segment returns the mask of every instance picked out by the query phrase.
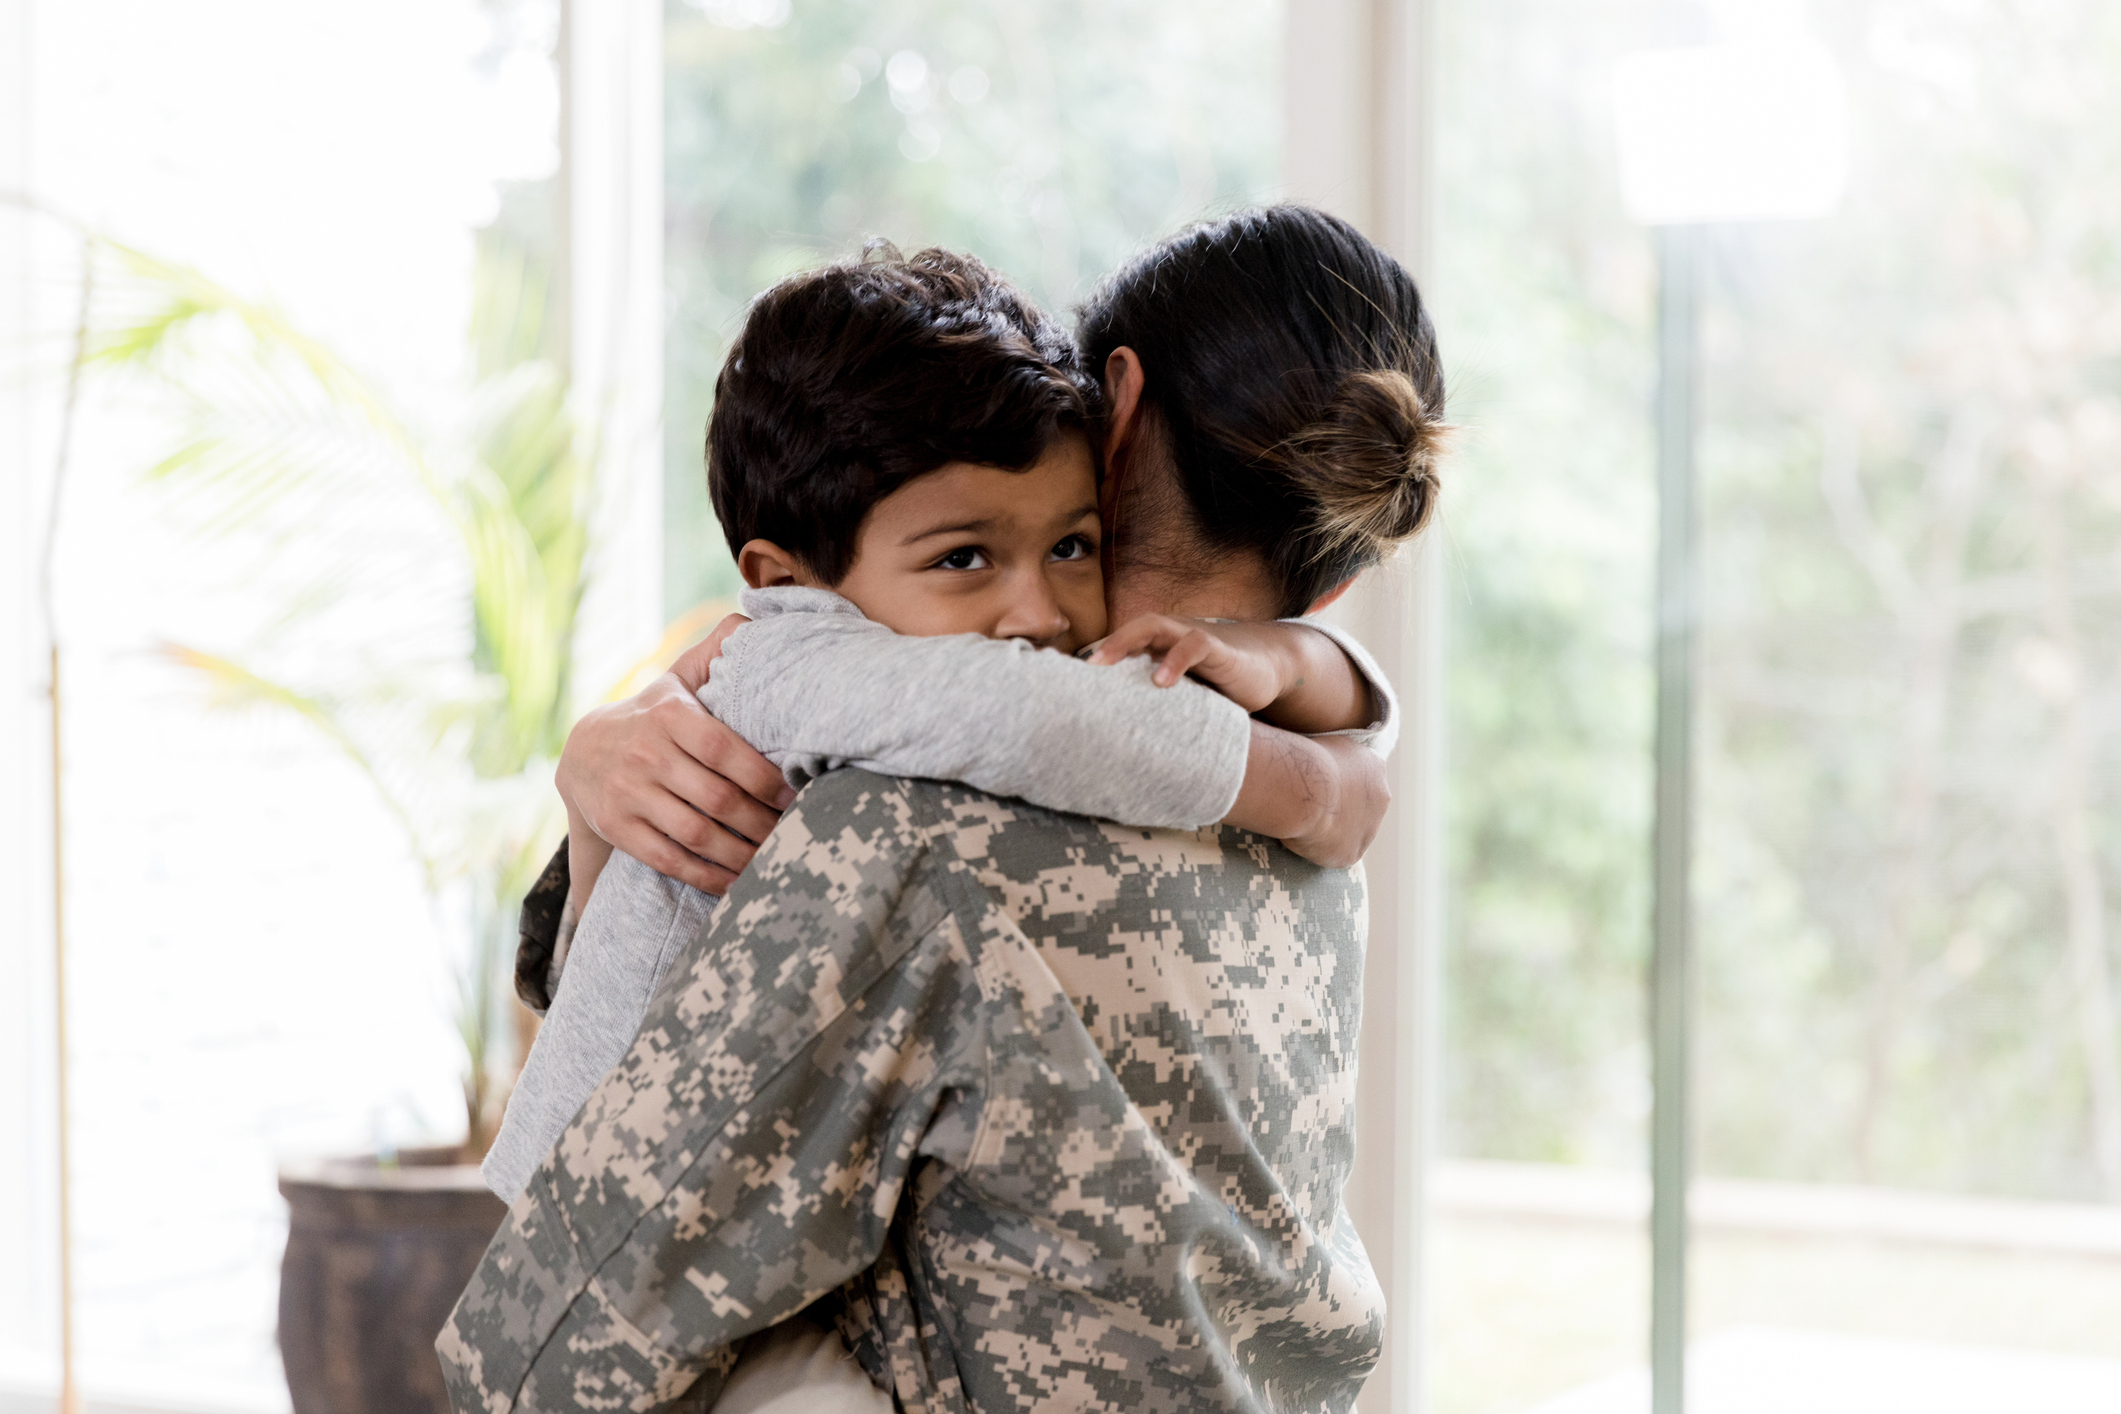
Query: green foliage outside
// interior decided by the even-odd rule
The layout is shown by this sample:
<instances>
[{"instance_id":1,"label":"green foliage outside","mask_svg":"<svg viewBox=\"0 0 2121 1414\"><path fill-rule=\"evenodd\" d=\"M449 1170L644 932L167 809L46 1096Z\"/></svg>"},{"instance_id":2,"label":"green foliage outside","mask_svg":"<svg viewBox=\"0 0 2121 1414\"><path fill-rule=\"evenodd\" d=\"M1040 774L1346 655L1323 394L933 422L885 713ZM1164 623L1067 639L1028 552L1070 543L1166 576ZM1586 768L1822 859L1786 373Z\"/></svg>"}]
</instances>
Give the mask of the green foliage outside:
<instances>
[{"instance_id":1,"label":"green foliage outside","mask_svg":"<svg viewBox=\"0 0 2121 1414\"><path fill-rule=\"evenodd\" d=\"M1448 486L1442 544L1449 587L1449 886L1444 1078L1447 1152L1547 1162L1640 1163L1648 1096L1644 1021L1650 785L1649 613L1655 513L1648 401L1654 378L1650 245L1621 212L1600 77L1616 55L1640 43L1644 5L1519 3L1447 6L1442 15L1436 316L1450 376L1453 418L1470 429Z\"/></svg>"},{"instance_id":2,"label":"green foliage outside","mask_svg":"<svg viewBox=\"0 0 2121 1414\"><path fill-rule=\"evenodd\" d=\"M2121 1037L2115 1022L2116 741L2121 582L2112 548L2121 523L2121 156L2121 13L2092 2L1866 0L1813 12L1850 85L1856 146L1849 198L1829 221L1713 232L1704 357L1704 581L1696 878L1702 982L1697 1048L1701 1161L1709 1172L2075 1198L2121 1197ZM1645 1107L1641 1029L1648 848L1651 269L1649 239L1618 210L1605 82L1614 56L1658 42L1655 7L1632 0L1513 0L1445 7L1438 302L1459 417L1474 429L1450 502L1452 930L1447 1028L1448 1145L1460 1154L1639 1162Z\"/></svg>"},{"instance_id":3,"label":"green foliage outside","mask_svg":"<svg viewBox=\"0 0 2121 1414\"><path fill-rule=\"evenodd\" d=\"M2116 876L2116 690L2121 634L2113 553L2121 518L2121 198L2111 175L2121 161L2121 14L2105 4L1997 1L1954 7L1874 0L1836 12L1830 33L1850 77L1860 144L1849 202L1831 224L1732 234L1721 247L1723 293L1710 319L1708 762L1701 899L1708 953L1705 1141L1711 1161L1740 1170L2121 1201L2121 1051L2109 890Z\"/></svg>"}]
</instances>

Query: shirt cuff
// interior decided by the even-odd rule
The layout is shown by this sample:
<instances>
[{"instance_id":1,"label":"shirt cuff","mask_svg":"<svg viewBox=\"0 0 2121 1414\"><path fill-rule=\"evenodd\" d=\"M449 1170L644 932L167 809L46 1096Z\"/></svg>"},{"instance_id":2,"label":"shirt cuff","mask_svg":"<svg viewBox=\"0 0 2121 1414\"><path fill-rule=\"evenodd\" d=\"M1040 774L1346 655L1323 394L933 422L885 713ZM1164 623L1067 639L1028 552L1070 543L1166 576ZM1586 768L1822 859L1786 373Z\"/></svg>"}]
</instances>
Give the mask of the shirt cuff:
<instances>
[{"instance_id":1,"label":"shirt cuff","mask_svg":"<svg viewBox=\"0 0 2121 1414\"><path fill-rule=\"evenodd\" d=\"M1388 756L1396 746L1401 727L1400 710L1393 688L1368 650L1346 629L1313 615L1284 621L1302 624L1323 633L1346 653L1366 682L1377 717L1366 727L1319 734L1352 737L1381 757Z\"/></svg>"}]
</instances>

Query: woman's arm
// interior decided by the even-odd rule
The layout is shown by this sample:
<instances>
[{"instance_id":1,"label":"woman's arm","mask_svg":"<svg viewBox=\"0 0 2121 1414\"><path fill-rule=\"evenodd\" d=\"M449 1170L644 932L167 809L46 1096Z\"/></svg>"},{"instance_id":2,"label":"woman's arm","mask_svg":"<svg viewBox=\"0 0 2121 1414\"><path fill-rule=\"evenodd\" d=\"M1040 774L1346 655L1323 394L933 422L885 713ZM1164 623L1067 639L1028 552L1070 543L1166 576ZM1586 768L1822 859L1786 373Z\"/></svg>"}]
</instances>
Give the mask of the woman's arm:
<instances>
[{"instance_id":1,"label":"woman's arm","mask_svg":"<svg viewBox=\"0 0 2121 1414\"><path fill-rule=\"evenodd\" d=\"M719 896L750 859L794 795L778 769L738 734L706 712L697 696L726 637L747 620L733 614L634 697L587 712L570 733L557 767L556 782L570 817L569 897L579 918L600 865L612 846L703 892Z\"/></svg>"},{"instance_id":2,"label":"woman's arm","mask_svg":"<svg viewBox=\"0 0 2121 1414\"><path fill-rule=\"evenodd\" d=\"M990 1016L979 974L926 912L941 895L923 830L901 810L861 810L849 791L779 838L657 998L646 1023L545 1154L435 1343L455 1409L581 1409L583 1390L618 1391L640 1408L673 1409L687 1390L710 1406L745 1337L793 1315L876 1262L908 1179L935 1149L935 1118L947 1095L971 1095L982 1082ZM842 856L826 845L852 835L861 846Z\"/></svg>"},{"instance_id":3,"label":"woman's arm","mask_svg":"<svg viewBox=\"0 0 2121 1414\"><path fill-rule=\"evenodd\" d=\"M1195 682L1167 690L1154 685L1146 658L1104 668L1018 642L969 636L903 637L850 611L772 610L774 601L761 601L755 621L729 640L703 696L711 711L779 764L795 785L848 765L896 776L951 780L1053 809L1143 826L1194 828L1220 820L1236 801L1244 773L1251 726L1242 707Z\"/></svg>"},{"instance_id":4,"label":"woman's arm","mask_svg":"<svg viewBox=\"0 0 2121 1414\"><path fill-rule=\"evenodd\" d=\"M849 615L782 614L734 641L727 636L746 622L734 616L642 695L587 715L570 736L558 775L584 859L609 856L600 839L705 892L719 894L749 857L793 792L747 736L784 758L798 780L850 763L890 774L956 780L1053 808L1139 825L1190 828L1221 820L1282 840L1304 857L1338 866L1357 857L1383 815L1382 771L1343 745L1298 746L1243 720L1244 708L1194 683L1160 688L1144 662L1098 668L1017 644L969 638L908 639ZM1319 732L1363 728L1391 711L1331 637L1298 624L1223 625L1273 647L1275 684L1262 700L1278 715ZM692 695L727 640L740 645L710 691L727 725ZM594 862L569 883L578 918L594 879Z\"/></svg>"}]
</instances>

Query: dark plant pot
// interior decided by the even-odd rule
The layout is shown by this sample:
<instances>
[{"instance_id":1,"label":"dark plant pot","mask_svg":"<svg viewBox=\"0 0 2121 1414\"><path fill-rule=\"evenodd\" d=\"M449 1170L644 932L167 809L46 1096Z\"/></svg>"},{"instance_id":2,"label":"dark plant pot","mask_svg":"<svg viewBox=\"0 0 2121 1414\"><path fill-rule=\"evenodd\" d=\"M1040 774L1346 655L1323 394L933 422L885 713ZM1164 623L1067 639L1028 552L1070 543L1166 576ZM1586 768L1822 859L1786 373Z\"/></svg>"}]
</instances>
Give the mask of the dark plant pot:
<instances>
[{"instance_id":1,"label":"dark plant pot","mask_svg":"<svg viewBox=\"0 0 2121 1414\"><path fill-rule=\"evenodd\" d=\"M280 1347L295 1414L448 1414L449 1408L433 1343L506 1213L505 1204L486 1189L475 1166L458 1163L458 1149L399 1151L397 1168L381 1168L373 1157L288 1162L280 1168L279 1189L290 1205L290 1230L282 1266L278 1319Z\"/></svg>"}]
</instances>

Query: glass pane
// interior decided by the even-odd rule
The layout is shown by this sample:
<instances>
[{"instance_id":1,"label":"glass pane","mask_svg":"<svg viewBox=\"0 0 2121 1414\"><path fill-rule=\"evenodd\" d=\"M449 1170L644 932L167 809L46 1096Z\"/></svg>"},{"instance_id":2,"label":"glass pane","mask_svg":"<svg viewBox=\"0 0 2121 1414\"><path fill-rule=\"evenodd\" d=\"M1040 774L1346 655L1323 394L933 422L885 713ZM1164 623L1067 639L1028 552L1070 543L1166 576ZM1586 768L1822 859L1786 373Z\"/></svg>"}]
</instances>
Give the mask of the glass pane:
<instances>
[{"instance_id":1,"label":"glass pane","mask_svg":"<svg viewBox=\"0 0 2121 1414\"><path fill-rule=\"evenodd\" d=\"M2121 837L2115 770L2121 627L2113 553L2121 523L2121 191L2111 179L2121 152L2121 14L2103 0L1871 2L1816 15L1848 84L1856 142L1847 199L1827 221L1721 230L1712 238L1704 331L1705 592L1696 881L1701 957L1695 1386L1709 1409L1735 1381L1786 1390L1790 1408L1879 1408L1869 1391L1896 1387L1926 1410L2121 1408L2121 1032L2116 1032L2111 885Z\"/></svg>"},{"instance_id":2,"label":"glass pane","mask_svg":"<svg viewBox=\"0 0 2121 1414\"><path fill-rule=\"evenodd\" d=\"M1834 8L1757 5L1702 6L1723 41L1813 35L1837 57L1855 132L1849 195L1830 219L1709 231L1702 333L1704 546L1695 871L1699 973L1690 1410L2075 1410L2121 1408L2121 1053L2110 890L2121 855L2116 719L2121 707L2121 502L2120 249L2121 13L2096 1L1873 0ZM1437 1406L1448 1412L1646 1408L1642 996L1646 915L1654 269L1649 234L1624 221L1612 159L1609 74L1620 52L1659 43L1656 7L1622 0L1444 3L1439 309L1469 442L1453 500L1452 877L1445 1166L1439 1176Z\"/></svg>"},{"instance_id":3,"label":"glass pane","mask_svg":"<svg viewBox=\"0 0 2121 1414\"><path fill-rule=\"evenodd\" d=\"M1469 433L1448 494L1450 831L1443 1160L1435 1177L1433 1406L1442 1414L1511 1414L1645 1360L1648 1306L1646 1127L1649 1104L1644 998L1648 919L1651 569L1654 508L1649 412L1653 278L1650 243L1620 210L1604 79L1618 55L1640 44L1652 6L1625 0L1445 0L1441 7L1437 319L1452 378L1452 415Z\"/></svg>"},{"instance_id":4,"label":"glass pane","mask_svg":"<svg viewBox=\"0 0 2121 1414\"><path fill-rule=\"evenodd\" d=\"M666 597L672 611L734 592L737 581L707 504L700 449L715 374L748 299L783 275L886 237L908 251L933 243L973 252L1013 277L1047 308L1062 313L1133 248L1195 217L1270 196L1278 174L1280 6L1272 0L1074 0L1064 4L1004 5L968 0L689 0L666 11L667 378Z\"/></svg>"}]
</instances>

